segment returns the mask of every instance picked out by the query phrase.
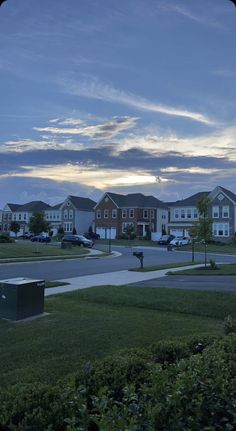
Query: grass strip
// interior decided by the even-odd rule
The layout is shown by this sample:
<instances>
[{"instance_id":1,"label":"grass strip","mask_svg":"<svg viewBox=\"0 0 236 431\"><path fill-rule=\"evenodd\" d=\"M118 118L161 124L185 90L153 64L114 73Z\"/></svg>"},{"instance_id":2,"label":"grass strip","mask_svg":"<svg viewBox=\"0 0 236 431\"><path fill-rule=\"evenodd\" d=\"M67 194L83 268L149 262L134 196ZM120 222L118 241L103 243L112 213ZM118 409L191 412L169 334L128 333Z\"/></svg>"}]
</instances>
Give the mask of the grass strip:
<instances>
[{"instance_id":1,"label":"grass strip","mask_svg":"<svg viewBox=\"0 0 236 431\"><path fill-rule=\"evenodd\" d=\"M207 265L207 267L204 266L196 268L183 270L173 271L168 272L168 275L195 275L193 276L200 275L211 276L216 275L220 276L224 275L236 275L236 264L222 264L218 265L217 263L217 268L215 269L211 268L211 266Z\"/></svg>"},{"instance_id":2,"label":"grass strip","mask_svg":"<svg viewBox=\"0 0 236 431\"><path fill-rule=\"evenodd\" d=\"M222 320L227 314L236 315L236 294L230 292L226 293L214 292L178 291L170 289L160 289L104 286L95 288L81 290L61 295L52 296L45 299L45 310L48 314L42 318L29 321L16 322L0 321L1 356L0 383L4 386L16 383L30 383L35 382L52 383L75 371L81 362L101 358L125 348L144 347L158 341L195 335L222 335Z\"/></svg>"}]
</instances>

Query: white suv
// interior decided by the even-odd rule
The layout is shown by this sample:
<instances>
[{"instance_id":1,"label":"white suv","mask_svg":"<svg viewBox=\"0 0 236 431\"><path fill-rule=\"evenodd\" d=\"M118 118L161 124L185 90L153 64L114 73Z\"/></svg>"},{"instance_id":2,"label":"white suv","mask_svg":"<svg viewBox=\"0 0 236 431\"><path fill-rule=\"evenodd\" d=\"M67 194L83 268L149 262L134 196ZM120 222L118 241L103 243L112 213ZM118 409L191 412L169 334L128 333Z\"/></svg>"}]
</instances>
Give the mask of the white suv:
<instances>
[{"instance_id":1,"label":"white suv","mask_svg":"<svg viewBox=\"0 0 236 431\"><path fill-rule=\"evenodd\" d=\"M170 243L170 245L175 246L181 246L190 244L191 240L189 237L175 237Z\"/></svg>"}]
</instances>

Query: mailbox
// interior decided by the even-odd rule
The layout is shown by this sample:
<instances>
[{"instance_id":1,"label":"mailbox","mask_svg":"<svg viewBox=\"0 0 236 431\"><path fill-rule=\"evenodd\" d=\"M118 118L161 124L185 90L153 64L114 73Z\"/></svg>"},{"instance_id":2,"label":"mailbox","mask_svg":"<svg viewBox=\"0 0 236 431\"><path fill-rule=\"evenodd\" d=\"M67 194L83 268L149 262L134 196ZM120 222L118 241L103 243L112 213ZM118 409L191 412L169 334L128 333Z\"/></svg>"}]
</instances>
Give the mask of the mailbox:
<instances>
[{"instance_id":1,"label":"mailbox","mask_svg":"<svg viewBox=\"0 0 236 431\"><path fill-rule=\"evenodd\" d=\"M143 257L143 252L133 252L133 256L137 257L140 261L140 267L143 268L143 259L144 255Z\"/></svg>"},{"instance_id":2,"label":"mailbox","mask_svg":"<svg viewBox=\"0 0 236 431\"><path fill-rule=\"evenodd\" d=\"M143 252L133 252L133 256L135 256L140 259L143 258Z\"/></svg>"},{"instance_id":3,"label":"mailbox","mask_svg":"<svg viewBox=\"0 0 236 431\"><path fill-rule=\"evenodd\" d=\"M38 315L44 313L44 296L45 280L38 280L20 277L6 280L0 280L0 318L8 319L13 320L19 320Z\"/></svg>"}]
</instances>

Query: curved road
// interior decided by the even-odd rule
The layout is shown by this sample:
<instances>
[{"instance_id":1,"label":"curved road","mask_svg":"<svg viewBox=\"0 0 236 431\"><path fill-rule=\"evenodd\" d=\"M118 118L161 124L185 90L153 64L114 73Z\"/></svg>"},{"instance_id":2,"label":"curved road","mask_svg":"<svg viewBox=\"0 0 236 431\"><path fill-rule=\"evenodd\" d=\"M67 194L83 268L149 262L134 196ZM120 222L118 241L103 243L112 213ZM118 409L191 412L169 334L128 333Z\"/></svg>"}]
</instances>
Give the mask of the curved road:
<instances>
[{"instance_id":1,"label":"curved road","mask_svg":"<svg viewBox=\"0 0 236 431\"><path fill-rule=\"evenodd\" d=\"M190 262L192 256L190 252L175 251L167 252L166 248L144 247L135 248L125 247L113 247L113 250L121 253L120 257L107 257L99 258L93 257L81 259L48 261L42 262L13 263L5 264L0 264L0 280L18 277L25 277L43 279L50 281L86 275L97 274L116 271L138 267L140 266L139 260L133 256L133 251L144 251L144 266L149 266L153 265L169 263ZM216 262L236 263L236 256L222 255L208 255L208 259L213 258ZM195 261L203 261L205 256L201 253L195 253Z\"/></svg>"}]
</instances>

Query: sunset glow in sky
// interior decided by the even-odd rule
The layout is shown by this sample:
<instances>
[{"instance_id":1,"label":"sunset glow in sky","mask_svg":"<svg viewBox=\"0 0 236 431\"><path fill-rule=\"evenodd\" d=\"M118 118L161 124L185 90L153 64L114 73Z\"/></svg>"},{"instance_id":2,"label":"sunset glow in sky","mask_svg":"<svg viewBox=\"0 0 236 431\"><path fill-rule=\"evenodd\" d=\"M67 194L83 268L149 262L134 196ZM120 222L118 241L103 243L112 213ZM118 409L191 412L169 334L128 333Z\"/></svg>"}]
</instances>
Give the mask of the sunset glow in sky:
<instances>
[{"instance_id":1,"label":"sunset glow in sky","mask_svg":"<svg viewBox=\"0 0 236 431\"><path fill-rule=\"evenodd\" d=\"M99 199L105 191L126 194L140 192L167 201L184 198L199 191L211 190L218 184L236 193L236 62L235 50L236 30L236 7L228 0L86 0L7 0L0 9L0 210L6 202L23 203L33 200L42 200L51 204L62 202L68 194Z\"/></svg>"}]
</instances>

